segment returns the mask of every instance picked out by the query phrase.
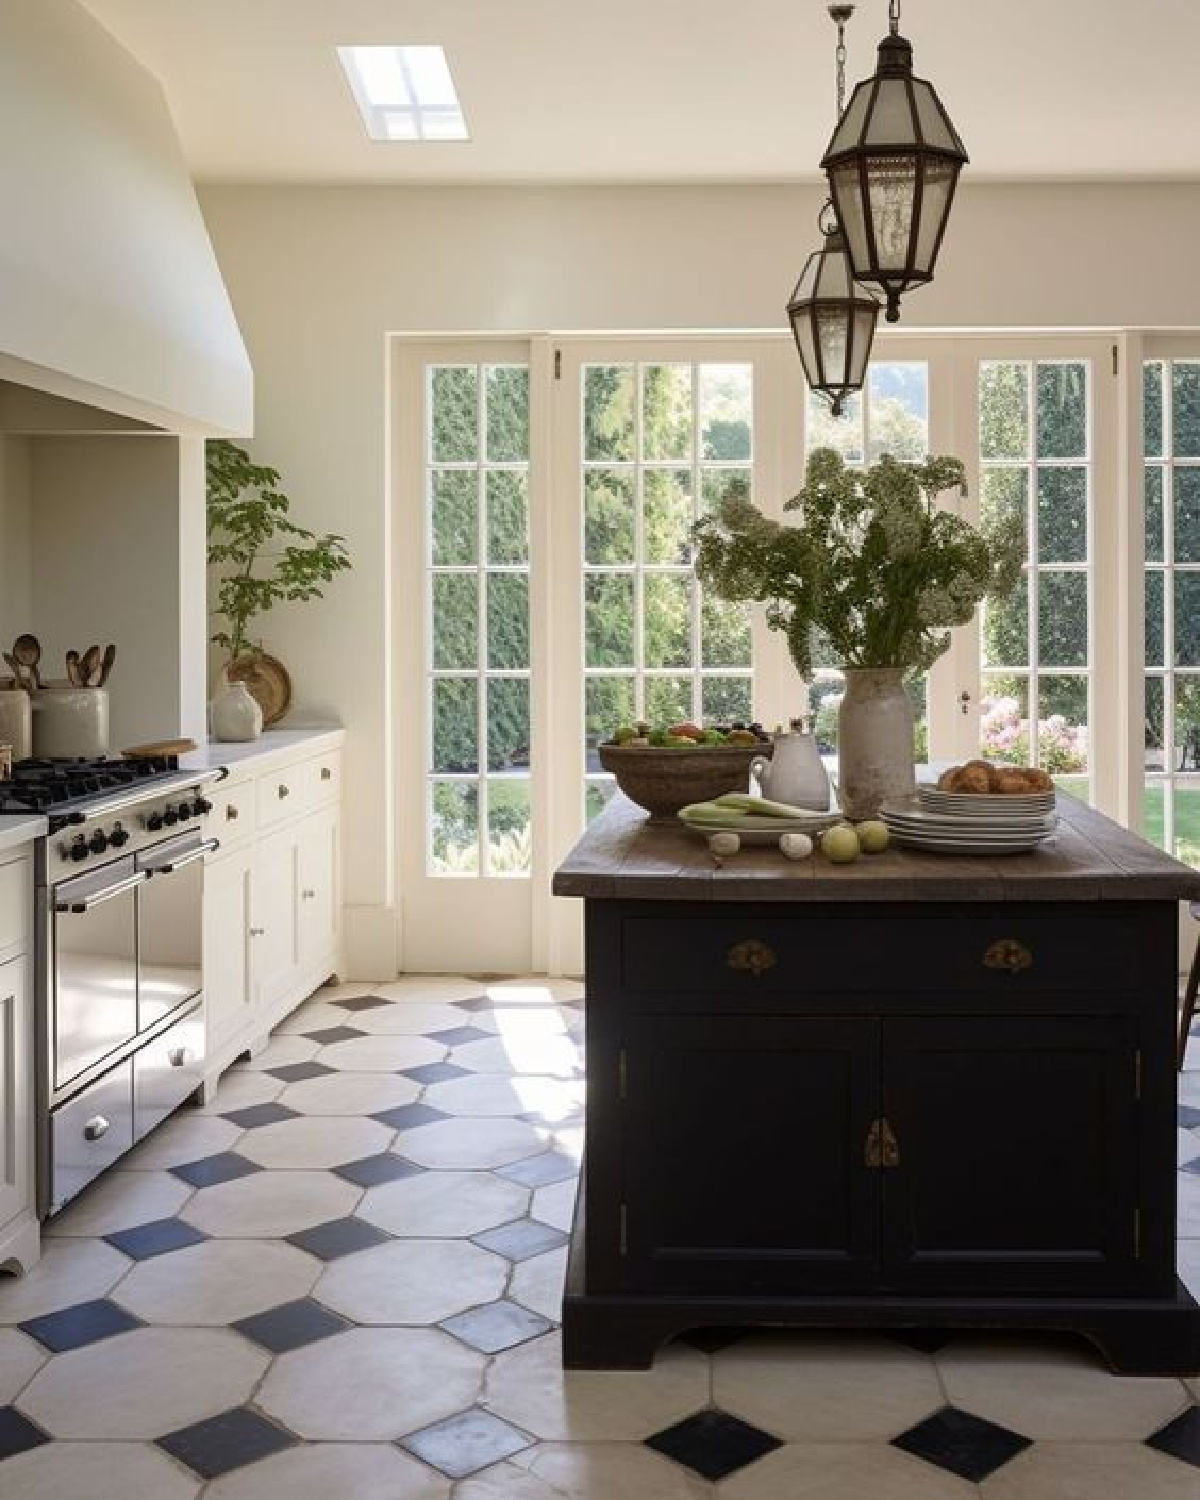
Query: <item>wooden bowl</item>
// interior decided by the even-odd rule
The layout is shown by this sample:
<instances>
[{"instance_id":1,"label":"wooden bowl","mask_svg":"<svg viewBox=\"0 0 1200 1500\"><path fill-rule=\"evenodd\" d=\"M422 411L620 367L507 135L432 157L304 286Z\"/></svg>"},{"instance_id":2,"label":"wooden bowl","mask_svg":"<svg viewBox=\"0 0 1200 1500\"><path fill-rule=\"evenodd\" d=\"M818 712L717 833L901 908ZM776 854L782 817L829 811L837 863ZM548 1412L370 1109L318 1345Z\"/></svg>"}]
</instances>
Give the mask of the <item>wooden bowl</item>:
<instances>
[{"instance_id":1,"label":"wooden bowl","mask_svg":"<svg viewBox=\"0 0 1200 1500\"><path fill-rule=\"evenodd\" d=\"M621 791L650 814L651 823L674 823L679 810L691 804L710 800L729 792L748 792L750 763L758 756L770 758L774 745L768 741L754 745L678 747L627 747L601 743L597 750L602 768L614 776Z\"/></svg>"}]
</instances>

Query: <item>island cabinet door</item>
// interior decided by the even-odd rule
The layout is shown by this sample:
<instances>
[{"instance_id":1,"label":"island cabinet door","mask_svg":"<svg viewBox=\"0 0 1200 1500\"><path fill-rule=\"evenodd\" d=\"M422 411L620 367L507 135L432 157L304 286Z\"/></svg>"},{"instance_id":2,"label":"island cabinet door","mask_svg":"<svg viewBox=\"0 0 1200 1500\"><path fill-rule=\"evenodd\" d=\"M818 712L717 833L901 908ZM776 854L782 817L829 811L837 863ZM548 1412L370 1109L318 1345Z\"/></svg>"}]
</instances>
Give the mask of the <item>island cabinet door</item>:
<instances>
[{"instance_id":1,"label":"island cabinet door","mask_svg":"<svg viewBox=\"0 0 1200 1500\"><path fill-rule=\"evenodd\" d=\"M1138 1195L1139 1071L1135 1023L1123 1017L980 1016L886 1020L882 1026L883 1107L894 1142L892 1161L880 1173L883 1192L883 1279L896 1290L1028 1293L1136 1292L1151 1268L1139 1264L1141 1229Z\"/></svg>"},{"instance_id":2,"label":"island cabinet door","mask_svg":"<svg viewBox=\"0 0 1200 1500\"><path fill-rule=\"evenodd\" d=\"M633 1018L627 1038L622 1162L624 1225L623 1279L628 1288L670 1287L673 1291L798 1294L833 1287L869 1286L877 1274L879 1177L864 1165L864 1146L878 1102L878 1024L868 1020L760 1016Z\"/></svg>"}]
</instances>

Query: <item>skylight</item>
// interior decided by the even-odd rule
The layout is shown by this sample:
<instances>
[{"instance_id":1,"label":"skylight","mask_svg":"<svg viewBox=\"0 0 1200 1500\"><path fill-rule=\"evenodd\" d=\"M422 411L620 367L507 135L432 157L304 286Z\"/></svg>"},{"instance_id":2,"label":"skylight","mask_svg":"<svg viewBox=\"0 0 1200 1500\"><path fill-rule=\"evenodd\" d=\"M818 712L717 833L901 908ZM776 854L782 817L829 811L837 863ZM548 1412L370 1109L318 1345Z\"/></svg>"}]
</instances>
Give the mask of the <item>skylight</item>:
<instances>
[{"instance_id":1,"label":"skylight","mask_svg":"<svg viewBox=\"0 0 1200 1500\"><path fill-rule=\"evenodd\" d=\"M339 46L338 54L371 138L386 141L458 141L470 137L442 46L431 45L407 46Z\"/></svg>"}]
</instances>

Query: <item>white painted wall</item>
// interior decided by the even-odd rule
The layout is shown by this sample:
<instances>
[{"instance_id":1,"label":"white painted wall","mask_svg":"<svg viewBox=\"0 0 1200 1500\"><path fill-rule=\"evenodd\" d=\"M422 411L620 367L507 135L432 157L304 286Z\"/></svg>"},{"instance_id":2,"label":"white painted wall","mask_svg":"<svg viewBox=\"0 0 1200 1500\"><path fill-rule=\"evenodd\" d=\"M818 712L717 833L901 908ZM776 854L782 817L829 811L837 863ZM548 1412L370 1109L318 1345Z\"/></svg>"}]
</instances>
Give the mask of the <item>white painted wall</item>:
<instances>
[{"instance_id":1,"label":"white painted wall","mask_svg":"<svg viewBox=\"0 0 1200 1500\"><path fill-rule=\"evenodd\" d=\"M347 936L353 972L373 978L391 969L394 895L387 794L410 752L399 711L394 754L386 738L390 718L388 529L385 505L385 337L390 332L780 328L790 288L815 241L819 196L815 188L438 189L209 187L200 190L203 207L258 378L255 455L281 469L302 521L346 534L356 567L333 584L325 603L279 610L265 623L264 640L293 669L298 710L337 711L347 724L346 827ZM935 285L908 300L902 327L1200 326L1200 294L1193 268L1200 237L1200 185L967 187L956 209ZM419 601L392 600L401 621Z\"/></svg>"},{"instance_id":2,"label":"white painted wall","mask_svg":"<svg viewBox=\"0 0 1200 1500\"><path fill-rule=\"evenodd\" d=\"M252 374L159 85L75 0L3 0L0 17L0 375L187 431L246 432L252 417Z\"/></svg>"}]
</instances>

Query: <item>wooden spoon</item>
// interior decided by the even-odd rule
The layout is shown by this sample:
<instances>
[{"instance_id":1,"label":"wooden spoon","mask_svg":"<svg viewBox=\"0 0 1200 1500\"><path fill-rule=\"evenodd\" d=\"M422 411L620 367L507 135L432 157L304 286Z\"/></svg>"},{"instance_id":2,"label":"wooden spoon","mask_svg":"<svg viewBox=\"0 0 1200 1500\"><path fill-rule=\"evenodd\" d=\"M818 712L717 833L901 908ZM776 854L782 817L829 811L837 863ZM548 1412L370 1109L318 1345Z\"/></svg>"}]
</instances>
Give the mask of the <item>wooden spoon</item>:
<instances>
[{"instance_id":1,"label":"wooden spoon","mask_svg":"<svg viewBox=\"0 0 1200 1500\"><path fill-rule=\"evenodd\" d=\"M29 670L36 688L40 689L44 687L38 666L41 655L41 645L37 638L28 632L17 636L13 649L13 655L20 664Z\"/></svg>"},{"instance_id":2,"label":"wooden spoon","mask_svg":"<svg viewBox=\"0 0 1200 1500\"><path fill-rule=\"evenodd\" d=\"M80 661L81 686L93 686L93 677L97 674L101 665L102 657L101 648L97 645L92 645L87 648Z\"/></svg>"},{"instance_id":3,"label":"wooden spoon","mask_svg":"<svg viewBox=\"0 0 1200 1500\"><path fill-rule=\"evenodd\" d=\"M105 648L97 686L102 687L106 684L116 659L117 649L115 645L110 643Z\"/></svg>"},{"instance_id":4,"label":"wooden spoon","mask_svg":"<svg viewBox=\"0 0 1200 1500\"><path fill-rule=\"evenodd\" d=\"M77 650L68 650L66 654L66 668L68 680L73 687L80 687L84 685L82 679L80 668L80 657Z\"/></svg>"},{"instance_id":5,"label":"wooden spoon","mask_svg":"<svg viewBox=\"0 0 1200 1500\"><path fill-rule=\"evenodd\" d=\"M29 690L22 665L11 652L3 652L3 659L13 673L15 686L22 689Z\"/></svg>"}]
</instances>

